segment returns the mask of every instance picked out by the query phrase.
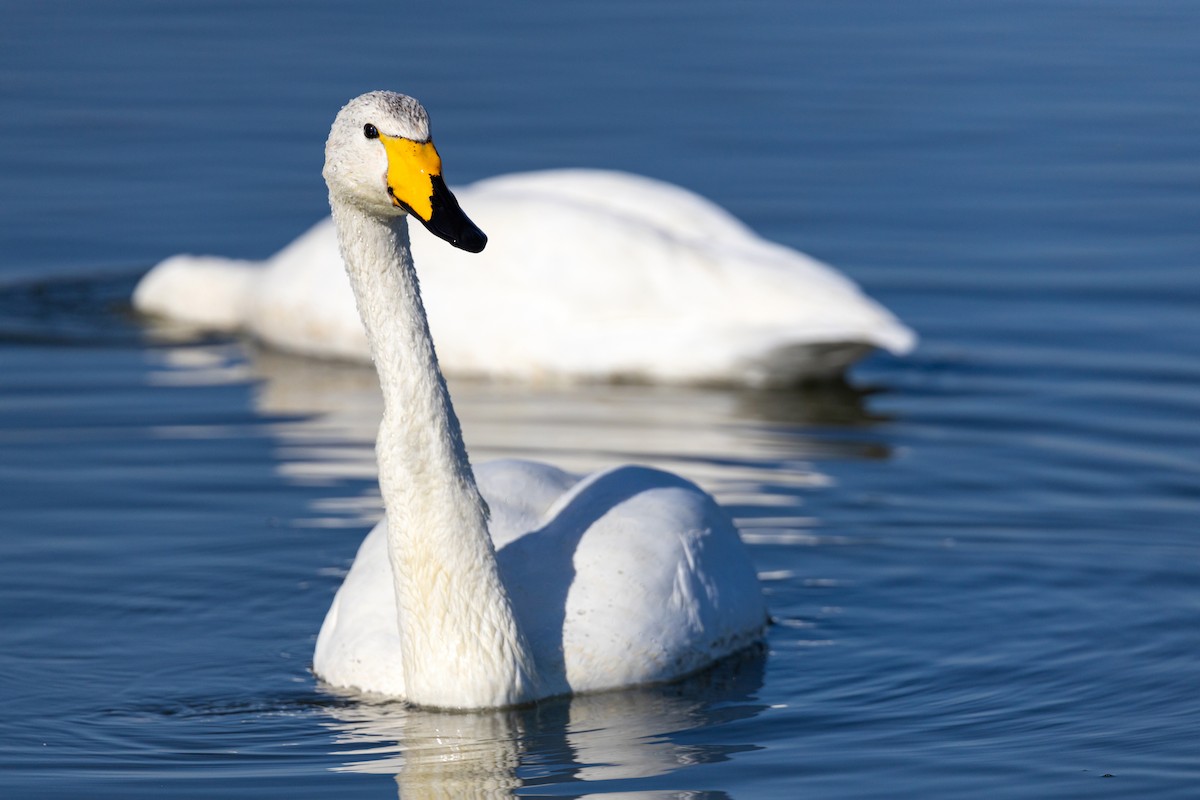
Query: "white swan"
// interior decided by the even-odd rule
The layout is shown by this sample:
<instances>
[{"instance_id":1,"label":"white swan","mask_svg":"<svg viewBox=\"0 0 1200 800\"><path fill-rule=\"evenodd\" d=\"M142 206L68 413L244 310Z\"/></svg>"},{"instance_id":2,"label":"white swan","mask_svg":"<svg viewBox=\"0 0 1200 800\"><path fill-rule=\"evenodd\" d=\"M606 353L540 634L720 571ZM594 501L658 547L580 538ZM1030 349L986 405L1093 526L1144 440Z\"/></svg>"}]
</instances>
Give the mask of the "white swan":
<instances>
[{"instance_id":1,"label":"white swan","mask_svg":"<svg viewBox=\"0 0 1200 800\"><path fill-rule=\"evenodd\" d=\"M413 230L412 248L421 272L422 290L443 367L450 373L516 379L612 380L627 379L682 383L784 384L837 374L874 347L902 355L914 347L915 335L836 270L789 248L766 241L719 207L677 186L614 171L564 170L497 177L466 187L457 194L491 235L491 246L476 260L443 246L423 230ZM158 264L136 287L133 303L141 311L217 329L243 329L270 344L299 353L366 361L368 349L340 261L333 224L326 219L265 263L180 255Z\"/></svg>"},{"instance_id":2,"label":"white swan","mask_svg":"<svg viewBox=\"0 0 1200 800\"><path fill-rule=\"evenodd\" d=\"M487 239L466 217L443 182L423 107L408 96L374 91L352 101L338 113L328 138L324 171L341 249L383 389L384 412L377 443L380 485L387 517L369 534L326 616L315 647L314 671L329 684L400 696L418 705L452 708L501 707L551 696L665 681L686 675L761 638L767 614L757 579L734 525L710 496L678 476L642 467L622 467L580 479L553 467L526 462L494 462L472 471L433 347L410 251L406 215L414 215L433 233L472 253L482 249Z\"/></svg>"}]
</instances>

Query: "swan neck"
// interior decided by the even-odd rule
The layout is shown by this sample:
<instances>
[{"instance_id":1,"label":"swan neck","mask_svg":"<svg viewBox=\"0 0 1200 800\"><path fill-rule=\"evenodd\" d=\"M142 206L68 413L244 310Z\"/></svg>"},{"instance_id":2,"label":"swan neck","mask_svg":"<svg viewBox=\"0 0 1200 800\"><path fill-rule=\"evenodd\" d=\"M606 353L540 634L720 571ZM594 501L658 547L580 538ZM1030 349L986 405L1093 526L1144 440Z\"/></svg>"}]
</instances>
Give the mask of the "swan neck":
<instances>
[{"instance_id":1,"label":"swan neck","mask_svg":"<svg viewBox=\"0 0 1200 800\"><path fill-rule=\"evenodd\" d=\"M416 704L449 708L496 707L524 702L535 697L533 661L515 618L497 568L494 549L488 529L486 504L479 492L445 382L439 368L419 290L405 217L382 219L330 197L341 250L381 384L385 409L376 446L381 492L387 516L389 557L393 569L406 697Z\"/></svg>"}]
</instances>

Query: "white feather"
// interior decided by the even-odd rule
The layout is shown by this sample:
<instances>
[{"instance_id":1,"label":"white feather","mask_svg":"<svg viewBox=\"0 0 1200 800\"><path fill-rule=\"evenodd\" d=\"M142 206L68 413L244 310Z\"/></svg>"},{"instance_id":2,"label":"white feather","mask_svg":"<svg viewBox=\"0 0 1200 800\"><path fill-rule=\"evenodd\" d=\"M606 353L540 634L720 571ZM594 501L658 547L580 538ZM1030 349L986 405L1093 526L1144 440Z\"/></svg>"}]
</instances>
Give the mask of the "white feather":
<instances>
[{"instance_id":1,"label":"white feather","mask_svg":"<svg viewBox=\"0 0 1200 800\"><path fill-rule=\"evenodd\" d=\"M766 623L765 606L755 573L734 525L711 497L681 477L643 467L620 467L581 479L549 466L520 461L499 461L472 471L434 350L417 285L404 216L394 208L379 177L388 165L378 142L361 134L367 121L390 135L422 140L429 134L424 110L408 97L373 92L351 102L337 116L327 144L325 174L342 253L381 382L385 408L377 445L380 485L387 517L365 540L322 625L314 655L314 671L331 684L402 697L421 705L458 708L505 706L568 693L596 691L675 679L696 671L760 639Z\"/></svg>"},{"instance_id":2,"label":"white feather","mask_svg":"<svg viewBox=\"0 0 1200 800\"><path fill-rule=\"evenodd\" d=\"M591 170L562 170L501 176L459 189L459 200L491 238L488 248L476 257L448 248L421 228L412 230L412 247L441 364L449 373L518 379L606 380L631 378L651 381L774 384L837 374L874 347L903 355L916 343L914 333L833 268L792 249L764 240L718 206L677 186L629 174ZM332 221L324 220L264 263L179 255L160 263L137 286L133 304L142 311L221 330L243 329L273 346L303 354L366 361L370 353L342 266Z\"/></svg>"}]
</instances>

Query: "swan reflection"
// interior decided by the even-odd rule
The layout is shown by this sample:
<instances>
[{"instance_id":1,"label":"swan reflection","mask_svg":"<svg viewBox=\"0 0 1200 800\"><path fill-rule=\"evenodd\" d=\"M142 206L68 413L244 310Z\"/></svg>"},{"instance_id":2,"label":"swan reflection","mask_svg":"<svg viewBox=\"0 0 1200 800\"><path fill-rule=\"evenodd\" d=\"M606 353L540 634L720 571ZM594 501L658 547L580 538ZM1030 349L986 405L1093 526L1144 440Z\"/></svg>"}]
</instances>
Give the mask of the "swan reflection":
<instances>
[{"instance_id":1,"label":"swan reflection","mask_svg":"<svg viewBox=\"0 0 1200 800\"><path fill-rule=\"evenodd\" d=\"M772 468L782 459L794 464L818 455L862 457L861 442L847 443L811 435L813 427L857 428L880 421L866 407L868 392L841 381L781 391L637 385L596 384L577 386L519 384L450 379L456 410L461 416L474 459L546 454L588 470L636 459L659 465L702 466L702 461L721 460L721 467ZM255 403L266 415L304 417L294 425L282 425L281 432L298 440L374 442L382 405L375 373L359 366L307 359L255 348L249 351L249 372L260 382ZM804 480L822 482L810 472Z\"/></svg>"},{"instance_id":2,"label":"swan reflection","mask_svg":"<svg viewBox=\"0 0 1200 800\"><path fill-rule=\"evenodd\" d=\"M891 456L888 445L868 432L881 419L866 407L870 392L844 382L817 384L786 391L606 384L563 386L450 380L455 403L474 462L502 458L524 458L552 462L570 471L589 472L626 463L638 463L684 474L732 509L747 541L759 543L783 536L792 543L814 522L803 512L803 495L831 482L813 463L825 459L885 459ZM362 366L304 358L234 342L181 345L150 351L163 368L155 373L155 381L173 386L254 382L256 408L270 423L278 442L279 471L292 482L320 484L361 482L360 494L322 499L310 517L296 524L336 527L369 526L383 514L377 489L374 443L383 407L375 371Z\"/></svg>"},{"instance_id":3,"label":"swan reflection","mask_svg":"<svg viewBox=\"0 0 1200 800\"><path fill-rule=\"evenodd\" d=\"M472 713L426 711L391 702L342 693L346 703L328 708L338 756L345 759L342 771L395 775L400 798L505 798L540 785L605 782L605 796L622 781L666 776L687 767L724 760L756 746L724 740L721 726L756 717L767 707L755 699L762 684L765 656L760 648L726 660L699 675L675 684L559 699L526 708ZM636 793L638 797L687 797L689 792L672 791ZM704 738L680 733L705 730Z\"/></svg>"}]
</instances>

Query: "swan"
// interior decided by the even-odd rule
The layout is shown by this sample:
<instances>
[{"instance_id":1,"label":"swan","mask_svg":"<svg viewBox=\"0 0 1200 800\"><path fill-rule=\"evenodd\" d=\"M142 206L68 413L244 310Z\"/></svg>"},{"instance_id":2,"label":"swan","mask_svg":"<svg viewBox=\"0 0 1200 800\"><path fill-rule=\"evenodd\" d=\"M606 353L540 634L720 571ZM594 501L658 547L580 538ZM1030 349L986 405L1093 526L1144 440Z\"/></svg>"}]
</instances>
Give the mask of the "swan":
<instances>
[{"instance_id":1,"label":"swan","mask_svg":"<svg viewBox=\"0 0 1200 800\"><path fill-rule=\"evenodd\" d=\"M487 463L473 471L433 345L411 253L407 217L415 217L434 235L469 253L480 252L488 241L445 185L424 107L407 95L373 91L349 102L335 117L326 145L325 178L340 249L383 390L384 408L376 449L385 517L366 537L324 620L314 649L313 671L329 685L395 696L419 706L455 709L503 708L549 697L668 681L690 674L761 639L768 619L760 585L735 526L713 498L680 476L644 467L626 465L581 478L545 464L513 460Z\"/></svg>"},{"instance_id":2,"label":"swan","mask_svg":"<svg viewBox=\"0 0 1200 800\"><path fill-rule=\"evenodd\" d=\"M566 381L638 380L647 382L776 385L834 376L876 347L901 355L914 348L915 334L836 270L792 249L764 240L720 207L680 187L639 176L598 170L558 170L494 177L455 191L493 238L489 248L476 259L445 246L421 228L413 230L411 247L421 270L422 291L443 368L452 374L517 380ZM325 219L265 263L178 254L154 267L136 286L132 303L142 312L219 330L244 330L268 344L301 354L364 361L370 354L342 265L333 220Z\"/></svg>"}]
</instances>

